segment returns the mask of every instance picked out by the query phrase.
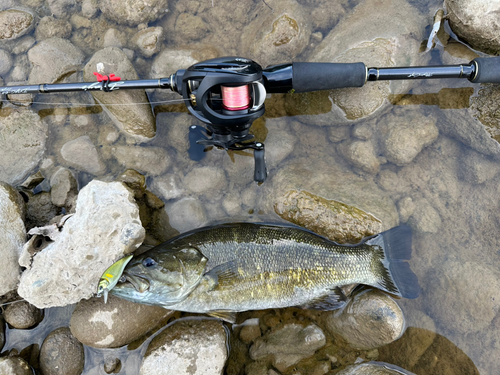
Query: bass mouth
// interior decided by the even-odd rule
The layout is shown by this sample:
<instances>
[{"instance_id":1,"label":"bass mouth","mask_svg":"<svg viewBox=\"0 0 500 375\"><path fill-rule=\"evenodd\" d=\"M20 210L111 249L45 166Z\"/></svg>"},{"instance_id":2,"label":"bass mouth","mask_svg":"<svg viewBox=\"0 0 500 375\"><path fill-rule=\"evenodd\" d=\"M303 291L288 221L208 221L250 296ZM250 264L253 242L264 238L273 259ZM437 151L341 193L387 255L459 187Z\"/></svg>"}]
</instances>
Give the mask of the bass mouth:
<instances>
[{"instance_id":1,"label":"bass mouth","mask_svg":"<svg viewBox=\"0 0 500 375\"><path fill-rule=\"evenodd\" d=\"M143 277L137 275L133 275L126 272L124 272L120 279L118 285L117 283L118 290L122 285L123 287L132 286L137 292L141 293L143 293L146 291L150 288L150 284L149 280Z\"/></svg>"}]
</instances>

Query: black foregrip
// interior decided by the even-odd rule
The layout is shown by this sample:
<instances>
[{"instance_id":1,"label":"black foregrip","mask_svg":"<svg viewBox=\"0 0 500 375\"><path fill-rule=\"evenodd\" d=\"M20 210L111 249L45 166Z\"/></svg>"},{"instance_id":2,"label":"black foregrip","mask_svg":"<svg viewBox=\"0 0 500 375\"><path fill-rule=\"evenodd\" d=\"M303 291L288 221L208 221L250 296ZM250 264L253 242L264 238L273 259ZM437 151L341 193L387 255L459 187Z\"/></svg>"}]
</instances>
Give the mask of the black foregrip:
<instances>
[{"instance_id":1,"label":"black foregrip","mask_svg":"<svg viewBox=\"0 0 500 375\"><path fill-rule=\"evenodd\" d=\"M500 83L500 57L495 57L491 58L477 58L472 61L472 63L476 63L477 67L477 71L474 77L470 82L479 83Z\"/></svg>"},{"instance_id":2,"label":"black foregrip","mask_svg":"<svg viewBox=\"0 0 500 375\"><path fill-rule=\"evenodd\" d=\"M310 62L308 63L293 63L293 88L295 92L306 92L351 87L362 87L366 81L367 75L366 67L364 63L318 63Z\"/></svg>"}]
</instances>

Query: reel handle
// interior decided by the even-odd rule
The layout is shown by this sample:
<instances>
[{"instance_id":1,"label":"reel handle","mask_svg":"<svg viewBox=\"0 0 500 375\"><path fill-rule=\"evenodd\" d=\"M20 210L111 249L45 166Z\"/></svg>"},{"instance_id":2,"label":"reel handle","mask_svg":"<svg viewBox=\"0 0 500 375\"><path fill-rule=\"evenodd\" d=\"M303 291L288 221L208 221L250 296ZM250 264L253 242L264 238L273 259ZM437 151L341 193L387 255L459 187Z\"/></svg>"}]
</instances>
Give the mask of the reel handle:
<instances>
[{"instance_id":1,"label":"reel handle","mask_svg":"<svg viewBox=\"0 0 500 375\"><path fill-rule=\"evenodd\" d=\"M475 63L477 72L475 76L470 82L477 83L500 83L500 58L498 55L497 57L479 58L474 59L471 63Z\"/></svg>"},{"instance_id":2,"label":"reel handle","mask_svg":"<svg viewBox=\"0 0 500 375\"><path fill-rule=\"evenodd\" d=\"M265 152L263 143L257 142L254 148L254 160L255 164L254 171L254 180L257 182L264 182L267 178L267 170L265 160Z\"/></svg>"}]
</instances>

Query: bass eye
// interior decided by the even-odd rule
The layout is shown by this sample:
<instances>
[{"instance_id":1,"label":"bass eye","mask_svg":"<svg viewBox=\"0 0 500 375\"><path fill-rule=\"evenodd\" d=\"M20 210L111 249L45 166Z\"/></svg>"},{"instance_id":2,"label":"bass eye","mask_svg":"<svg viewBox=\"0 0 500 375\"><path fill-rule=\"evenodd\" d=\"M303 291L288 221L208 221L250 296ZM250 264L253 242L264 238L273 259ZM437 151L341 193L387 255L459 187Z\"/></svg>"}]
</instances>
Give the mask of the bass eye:
<instances>
[{"instance_id":1,"label":"bass eye","mask_svg":"<svg viewBox=\"0 0 500 375\"><path fill-rule=\"evenodd\" d=\"M157 264L156 261L151 258L147 257L149 258L145 258L142 262L143 266L147 267L151 267Z\"/></svg>"}]
</instances>

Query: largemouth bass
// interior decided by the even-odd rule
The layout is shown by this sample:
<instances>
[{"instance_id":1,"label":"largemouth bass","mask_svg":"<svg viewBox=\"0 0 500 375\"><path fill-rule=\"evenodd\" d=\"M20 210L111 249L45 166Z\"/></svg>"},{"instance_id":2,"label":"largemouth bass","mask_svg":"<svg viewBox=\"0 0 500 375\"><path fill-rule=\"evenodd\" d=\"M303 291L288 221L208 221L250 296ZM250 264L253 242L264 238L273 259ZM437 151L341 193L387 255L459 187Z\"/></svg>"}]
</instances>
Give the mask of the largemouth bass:
<instances>
[{"instance_id":1,"label":"largemouth bass","mask_svg":"<svg viewBox=\"0 0 500 375\"><path fill-rule=\"evenodd\" d=\"M236 312L296 306L310 309L331 310L343 307L347 298L340 287L355 284L363 284L378 288L396 297L415 298L420 294L417 279L406 261L411 257L411 229L407 226L400 226L378 235L367 238L357 245L341 245L309 231L294 226L245 223L235 223L202 228L185 233L153 248L132 260L123 272L127 282L117 284L109 293L133 302L162 306L169 309L197 313L206 313L233 322Z\"/></svg>"}]
</instances>

